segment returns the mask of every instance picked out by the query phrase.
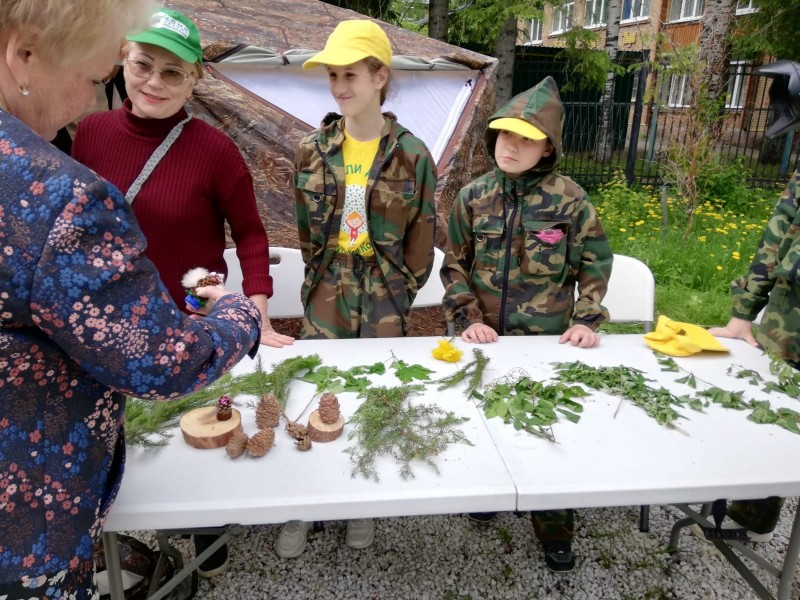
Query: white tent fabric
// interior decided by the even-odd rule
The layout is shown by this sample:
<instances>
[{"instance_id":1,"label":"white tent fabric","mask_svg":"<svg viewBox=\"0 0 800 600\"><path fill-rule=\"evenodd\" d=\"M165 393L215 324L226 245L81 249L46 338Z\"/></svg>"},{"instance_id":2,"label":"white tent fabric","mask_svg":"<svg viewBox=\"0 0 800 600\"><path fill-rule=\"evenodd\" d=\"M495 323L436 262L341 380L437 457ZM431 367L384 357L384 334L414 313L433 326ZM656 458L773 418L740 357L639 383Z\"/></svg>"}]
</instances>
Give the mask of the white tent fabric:
<instances>
[{"instance_id":1,"label":"white tent fabric","mask_svg":"<svg viewBox=\"0 0 800 600\"><path fill-rule=\"evenodd\" d=\"M458 63L444 59L429 61L414 57L395 56L392 63L393 84L382 110L394 112L401 123L424 142L438 164L442 156L459 119L469 99L478 72ZM252 46L248 46L219 60L211 65L219 74L315 129L327 113L337 111L337 107L329 92L327 74L324 68L302 70L302 64L317 52L306 50L295 50L277 54Z\"/></svg>"}]
</instances>

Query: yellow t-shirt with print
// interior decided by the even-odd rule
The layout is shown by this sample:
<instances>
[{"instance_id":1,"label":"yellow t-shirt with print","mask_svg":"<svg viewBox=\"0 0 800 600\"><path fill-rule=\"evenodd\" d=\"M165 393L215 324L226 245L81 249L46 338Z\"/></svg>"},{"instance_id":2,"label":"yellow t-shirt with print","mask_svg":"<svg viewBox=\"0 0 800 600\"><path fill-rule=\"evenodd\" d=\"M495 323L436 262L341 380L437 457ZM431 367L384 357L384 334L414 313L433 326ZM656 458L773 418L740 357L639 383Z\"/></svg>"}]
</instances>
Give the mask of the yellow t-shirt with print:
<instances>
[{"instance_id":1,"label":"yellow t-shirt with print","mask_svg":"<svg viewBox=\"0 0 800 600\"><path fill-rule=\"evenodd\" d=\"M345 140L343 144L343 156L345 171L345 197L338 242L339 252L354 253L364 256L372 256L374 252L368 233L366 202L366 192L370 169L378 150L380 138L365 142L358 141L352 138L345 133Z\"/></svg>"}]
</instances>

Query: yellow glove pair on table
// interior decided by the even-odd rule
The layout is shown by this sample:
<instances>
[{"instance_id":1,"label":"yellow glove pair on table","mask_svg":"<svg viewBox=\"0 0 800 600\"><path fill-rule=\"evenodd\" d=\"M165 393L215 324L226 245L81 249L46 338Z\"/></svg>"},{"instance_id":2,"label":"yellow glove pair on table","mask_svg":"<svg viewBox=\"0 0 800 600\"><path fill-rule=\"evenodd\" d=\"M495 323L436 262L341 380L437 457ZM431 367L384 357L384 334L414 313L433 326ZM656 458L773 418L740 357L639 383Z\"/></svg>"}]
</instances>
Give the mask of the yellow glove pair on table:
<instances>
[{"instance_id":1,"label":"yellow glove pair on table","mask_svg":"<svg viewBox=\"0 0 800 600\"><path fill-rule=\"evenodd\" d=\"M648 346L657 351L673 356L689 356L705 350L727 352L727 348L721 345L718 340L703 327L692 324L673 321L662 314L658 319L655 331L645 334L644 338Z\"/></svg>"}]
</instances>

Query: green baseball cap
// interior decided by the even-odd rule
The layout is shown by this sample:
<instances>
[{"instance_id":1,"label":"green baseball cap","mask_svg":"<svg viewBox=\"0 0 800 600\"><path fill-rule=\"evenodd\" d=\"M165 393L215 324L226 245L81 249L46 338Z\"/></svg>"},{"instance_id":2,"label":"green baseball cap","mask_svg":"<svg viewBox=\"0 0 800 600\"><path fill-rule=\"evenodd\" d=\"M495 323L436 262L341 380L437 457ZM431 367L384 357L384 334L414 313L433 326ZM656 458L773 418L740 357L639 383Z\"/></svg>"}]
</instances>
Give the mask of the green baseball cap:
<instances>
[{"instance_id":1,"label":"green baseball cap","mask_svg":"<svg viewBox=\"0 0 800 600\"><path fill-rule=\"evenodd\" d=\"M152 15L149 29L141 33L127 37L129 41L151 44L166 49L188 63L202 63L203 56L199 32L195 24L185 14L169 9L160 9Z\"/></svg>"}]
</instances>

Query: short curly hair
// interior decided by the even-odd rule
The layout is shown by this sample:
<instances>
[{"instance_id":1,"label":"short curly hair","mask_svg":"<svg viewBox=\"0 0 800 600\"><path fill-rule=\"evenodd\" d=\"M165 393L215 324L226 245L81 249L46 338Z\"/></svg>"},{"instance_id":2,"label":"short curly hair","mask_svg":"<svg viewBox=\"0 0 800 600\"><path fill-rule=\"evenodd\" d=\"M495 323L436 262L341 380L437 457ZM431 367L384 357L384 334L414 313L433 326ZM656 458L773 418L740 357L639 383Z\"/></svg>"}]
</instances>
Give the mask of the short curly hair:
<instances>
[{"instance_id":1,"label":"short curly hair","mask_svg":"<svg viewBox=\"0 0 800 600\"><path fill-rule=\"evenodd\" d=\"M78 62L89 58L99 46L117 39L122 43L124 37L129 34L146 29L156 6L153 0L1 0L0 5L0 34L16 29L31 32L36 36L37 45L45 59L55 66L62 66L72 62Z\"/></svg>"}]
</instances>

